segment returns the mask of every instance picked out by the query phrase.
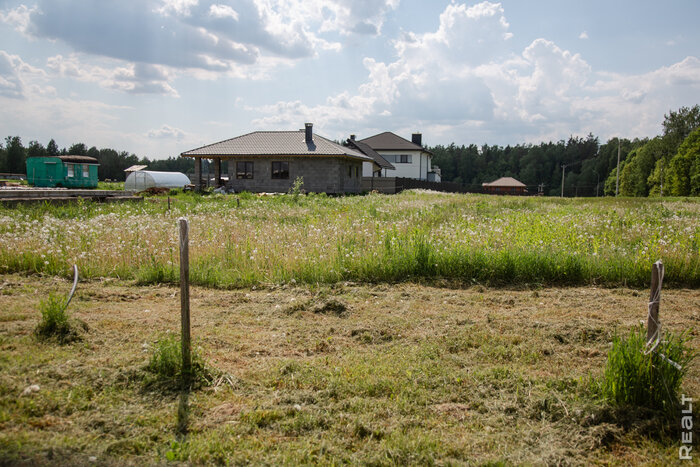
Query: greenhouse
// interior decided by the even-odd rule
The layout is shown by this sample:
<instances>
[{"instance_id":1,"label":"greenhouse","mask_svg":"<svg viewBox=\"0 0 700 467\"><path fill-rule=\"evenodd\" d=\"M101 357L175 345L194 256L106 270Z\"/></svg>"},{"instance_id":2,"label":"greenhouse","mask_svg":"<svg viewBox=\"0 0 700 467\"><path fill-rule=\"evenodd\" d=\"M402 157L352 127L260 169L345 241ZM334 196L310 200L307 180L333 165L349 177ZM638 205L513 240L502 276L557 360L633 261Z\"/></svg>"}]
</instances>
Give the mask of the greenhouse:
<instances>
[{"instance_id":1,"label":"greenhouse","mask_svg":"<svg viewBox=\"0 0 700 467\"><path fill-rule=\"evenodd\" d=\"M125 182L124 190L137 192L146 190L150 188L182 188L191 183L189 178L181 172L165 172L141 170L130 173Z\"/></svg>"}]
</instances>

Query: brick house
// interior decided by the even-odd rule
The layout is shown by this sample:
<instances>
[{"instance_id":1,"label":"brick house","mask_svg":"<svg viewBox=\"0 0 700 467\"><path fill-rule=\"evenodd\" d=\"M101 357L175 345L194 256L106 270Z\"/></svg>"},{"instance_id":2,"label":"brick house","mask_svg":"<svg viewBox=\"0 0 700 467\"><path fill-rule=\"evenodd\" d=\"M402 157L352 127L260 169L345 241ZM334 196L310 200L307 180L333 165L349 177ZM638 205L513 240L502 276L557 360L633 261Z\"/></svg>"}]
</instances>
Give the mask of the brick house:
<instances>
[{"instance_id":1,"label":"brick house","mask_svg":"<svg viewBox=\"0 0 700 467\"><path fill-rule=\"evenodd\" d=\"M527 194L526 185L519 181L511 177L503 177L493 182L487 183L482 183L484 193L491 194L514 195L523 195Z\"/></svg>"},{"instance_id":2,"label":"brick house","mask_svg":"<svg viewBox=\"0 0 700 467\"><path fill-rule=\"evenodd\" d=\"M371 158L355 150L340 145L313 133L313 125L307 122L305 129L296 131L258 131L181 153L181 157L191 157L195 159L195 173L193 182L198 189L202 186L202 158L213 161L215 185L222 186L222 162L228 164L229 180L226 186L238 192L242 191L257 192L287 192L293 185L297 177L303 177L303 189L309 192L323 192L331 194L359 193L361 189L363 162L374 162Z\"/></svg>"}]
</instances>

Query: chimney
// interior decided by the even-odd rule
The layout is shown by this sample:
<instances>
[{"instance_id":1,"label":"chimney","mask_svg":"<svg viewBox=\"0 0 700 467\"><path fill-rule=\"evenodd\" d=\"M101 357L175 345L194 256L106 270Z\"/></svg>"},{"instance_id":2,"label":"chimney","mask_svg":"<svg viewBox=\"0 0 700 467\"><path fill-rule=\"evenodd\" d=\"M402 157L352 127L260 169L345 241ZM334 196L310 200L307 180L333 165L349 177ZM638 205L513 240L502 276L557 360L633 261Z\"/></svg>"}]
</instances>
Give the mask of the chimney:
<instances>
[{"instance_id":1,"label":"chimney","mask_svg":"<svg viewBox=\"0 0 700 467\"><path fill-rule=\"evenodd\" d=\"M305 142L310 143L314 142L313 141L313 123L305 123Z\"/></svg>"},{"instance_id":2,"label":"chimney","mask_svg":"<svg viewBox=\"0 0 700 467\"><path fill-rule=\"evenodd\" d=\"M355 142L356 136L355 134L351 134L350 137L350 138L353 142L354 140Z\"/></svg>"},{"instance_id":3,"label":"chimney","mask_svg":"<svg viewBox=\"0 0 700 467\"><path fill-rule=\"evenodd\" d=\"M422 134L420 133L413 133L412 136L412 142L417 145L422 147Z\"/></svg>"}]
</instances>

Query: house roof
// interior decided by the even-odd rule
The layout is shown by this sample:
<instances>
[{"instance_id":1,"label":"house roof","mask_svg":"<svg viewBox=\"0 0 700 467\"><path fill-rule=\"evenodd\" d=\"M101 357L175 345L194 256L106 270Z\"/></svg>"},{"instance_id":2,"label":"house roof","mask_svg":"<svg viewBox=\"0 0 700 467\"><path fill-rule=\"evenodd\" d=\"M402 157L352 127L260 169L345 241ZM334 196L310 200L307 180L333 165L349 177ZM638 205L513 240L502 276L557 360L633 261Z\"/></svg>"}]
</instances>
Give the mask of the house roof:
<instances>
[{"instance_id":1,"label":"house roof","mask_svg":"<svg viewBox=\"0 0 700 467\"><path fill-rule=\"evenodd\" d=\"M377 150L416 150L426 152L432 154L424 148L391 132L384 132L358 141L366 144L376 151Z\"/></svg>"},{"instance_id":2,"label":"house roof","mask_svg":"<svg viewBox=\"0 0 700 467\"><path fill-rule=\"evenodd\" d=\"M371 162L371 158L353 149L344 147L318 135L313 134L313 141L308 144L305 140L305 130L297 131L257 131L181 153L185 157L221 157L292 156L331 157L346 157Z\"/></svg>"},{"instance_id":3,"label":"house roof","mask_svg":"<svg viewBox=\"0 0 700 467\"><path fill-rule=\"evenodd\" d=\"M364 154L374 159L374 163L382 169L386 169L395 170L395 167L373 149L367 144L363 142L351 139L348 139L347 142L350 146L355 148Z\"/></svg>"},{"instance_id":4,"label":"house roof","mask_svg":"<svg viewBox=\"0 0 700 467\"><path fill-rule=\"evenodd\" d=\"M526 187L526 185L519 181L511 177L502 177L495 181L490 183L483 183L482 186L503 187Z\"/></svg>"}]
</instances>

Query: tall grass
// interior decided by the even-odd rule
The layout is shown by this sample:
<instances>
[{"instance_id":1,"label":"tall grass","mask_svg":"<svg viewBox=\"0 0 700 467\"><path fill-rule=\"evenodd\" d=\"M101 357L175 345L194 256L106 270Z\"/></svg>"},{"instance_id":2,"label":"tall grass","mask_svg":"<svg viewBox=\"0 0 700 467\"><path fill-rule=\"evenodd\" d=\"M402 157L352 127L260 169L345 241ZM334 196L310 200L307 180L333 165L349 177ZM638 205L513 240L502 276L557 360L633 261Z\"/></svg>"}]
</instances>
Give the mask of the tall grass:
<instances>
[{"instance_id":1,"label":"tall grass","mask_svg":"<svg viewBox=\"0 0 700 467\"><path fill-rule=\"evenodd\" d=\"M653 353L645 354L646 333L642 326L632 330L627 338L615 337L612 348L609 352L603 380L603 394L615 404L628 405L662 411L667 414L674 414L679 405L679 391L683 378L696 354L687 344L688 339L672 333L666 333L664 339ZM672 362L679 365L677 368Z\"/></svg>"},{"instance_id":2,"label":"tall grass","mask_svg":"<svg viewBox=\"0 0 700 467\"><path fill-rule=\"evenodd\" d=\"M179 194L174 198L168 211L166 198L153 197L137 204L103 205L88 202L63 206L23 206L16 209L0 209L0 272L61 274L77 263L85 277L114 277L148 283L175 283L178 279L177 218L184 215L190 219L191 278L194 284L227 288L284 282L391 281L441 279L494 284L590 284L647 286L652 262L662 258L666 266L665 285L700 287L700 199L601 199L569 200L407 192L392 196L376 195L333 198L321 195L262 197L246 194L238 196Z\"/></svg>"},{"instance_id":3,"label":"tall grass","mask_svg":"<svg viewBox=\"0 0 700 467\"><path fill-rule=\"evenodd\" d=\"M164 383L178 389L183 377L182 356L182 351L181 342L178 336L174 334L166 334L158 339L155 343L148 363L145 368L149 372L155 376L157 382ZM214 376L214 370L207 365L196 347L192 347L191 352L191 373L187 378L195 386L210 384Z\"/></svg>"},{"instance_id":4,"label":"tall grass","mask_svg":"<svg viewBox=\"0 0 700 467\"><path fill-rule=\"evenodd\" d=\"M65 298L57 294L51 293L46 299L40 301L39 309L41 314L41 319L34 331L35 336L41 340L54 340L61 344L69 343L79 339L77 323L72 323L66 311L66 307Z\"/></svg>"}]
</instances>

